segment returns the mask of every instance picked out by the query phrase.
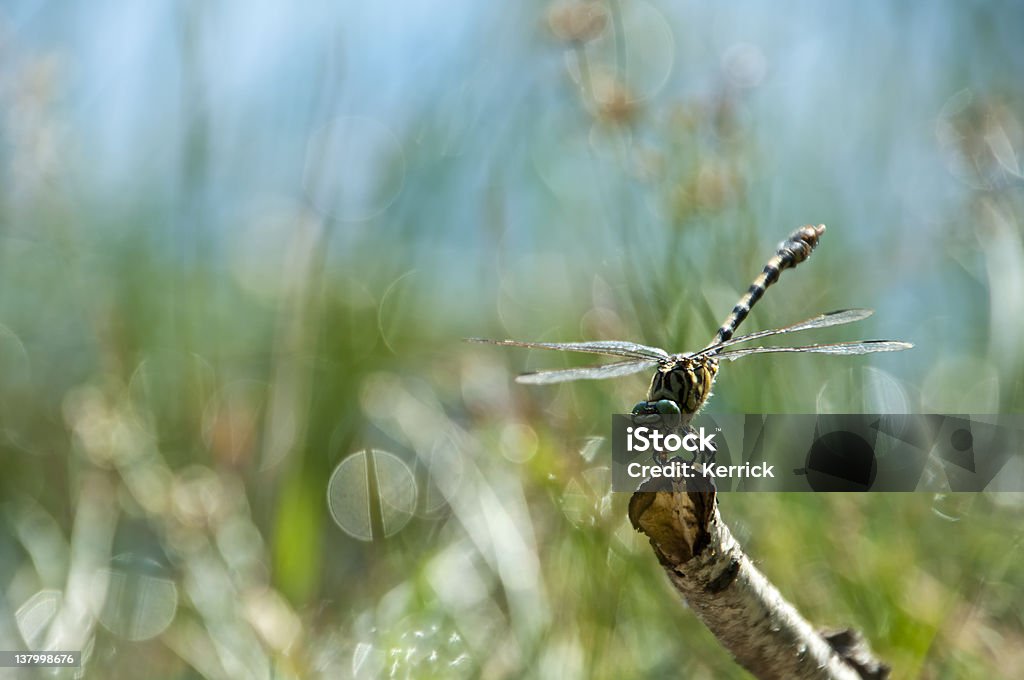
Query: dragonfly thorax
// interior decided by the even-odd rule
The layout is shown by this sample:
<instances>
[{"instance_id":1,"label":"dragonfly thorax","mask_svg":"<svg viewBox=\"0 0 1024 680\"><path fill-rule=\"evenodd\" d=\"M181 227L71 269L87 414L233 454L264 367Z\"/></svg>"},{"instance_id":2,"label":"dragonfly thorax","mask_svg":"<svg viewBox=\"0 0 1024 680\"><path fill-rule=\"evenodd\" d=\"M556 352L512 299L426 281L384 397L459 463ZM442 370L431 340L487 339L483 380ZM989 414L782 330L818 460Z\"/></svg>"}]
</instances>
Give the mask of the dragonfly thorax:
<instances>
[{"instance_id":1,"label":"dragonfly thorax","mask_svg":"<svg viewBox=\"0 0 1024 680\"><path fill-rule=\"evenodd\" d=\"M696 358L689 354L675 355L661 363L652 379L647 398L650 402L667 399L677 403L683 413L691 414L697 412L710 395L718 369L718 360L706 357Z\"/></svg>"}]
</instances>

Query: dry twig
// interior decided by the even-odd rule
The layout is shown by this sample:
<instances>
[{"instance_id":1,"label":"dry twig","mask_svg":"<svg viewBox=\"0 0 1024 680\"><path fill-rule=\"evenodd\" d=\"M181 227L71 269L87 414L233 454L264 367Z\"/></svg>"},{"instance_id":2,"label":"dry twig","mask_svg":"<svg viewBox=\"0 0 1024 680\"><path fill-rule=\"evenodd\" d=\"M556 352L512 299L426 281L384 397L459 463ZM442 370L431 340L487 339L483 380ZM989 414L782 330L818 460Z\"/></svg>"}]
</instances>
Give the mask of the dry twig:
<instances>
[{"instance_id":1,"label":"dry twig","mask_svg":"<svg viewBox=\"0 0 1024 680\"><path fill-rule=\"evenodd\" d=\"M646 481L629 501L629 516L634 528L646 535L674 587L726 649L755 677L765 679L887 679L890 668L876 658L857 631L819 632L789 603L747 557L719 515L715 488L708 479L677 481L660 478Z\"/></svg>"}]
</instances>

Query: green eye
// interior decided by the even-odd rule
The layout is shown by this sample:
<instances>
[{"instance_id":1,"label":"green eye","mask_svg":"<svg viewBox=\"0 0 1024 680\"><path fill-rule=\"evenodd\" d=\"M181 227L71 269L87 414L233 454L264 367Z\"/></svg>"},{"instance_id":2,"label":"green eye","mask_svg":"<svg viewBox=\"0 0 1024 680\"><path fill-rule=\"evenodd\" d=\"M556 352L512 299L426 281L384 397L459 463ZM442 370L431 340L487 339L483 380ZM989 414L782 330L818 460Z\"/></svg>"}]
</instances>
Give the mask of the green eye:
<instances>
[{"instance_id":1,"label":"green eye","mask_svg":"<svg viewBox=\"0 0 1024 680\"><path fill-rule=\"evenodd\" d=\"M681 411L679 407L674 401L665 399L654 402L648 401L638 402L632 409L632 415L654 415L658 416L669 415L680 415Z\"/></svg>"},{"instance_id":2,"label":"green eye","mask_svg":"<svg viewBox=\"0 0 1024 680\"><path fill-rule=\"evenodd\" d=\"M656 402L653 405L657 413L668 415L678 415L682 413L679 407L674 401L664 399Z\"/></svg>"}]
</instances>

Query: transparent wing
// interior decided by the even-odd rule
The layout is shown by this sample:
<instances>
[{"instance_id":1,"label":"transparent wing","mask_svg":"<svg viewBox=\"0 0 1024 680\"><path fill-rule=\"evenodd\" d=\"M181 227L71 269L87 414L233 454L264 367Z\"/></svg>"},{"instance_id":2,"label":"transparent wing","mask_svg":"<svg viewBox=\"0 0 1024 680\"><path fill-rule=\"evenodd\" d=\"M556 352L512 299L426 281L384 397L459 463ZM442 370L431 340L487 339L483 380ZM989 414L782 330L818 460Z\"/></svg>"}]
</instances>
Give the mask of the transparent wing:
<instances>
[{"instance_id":1,"label":"transparent wing","mask_svg":"<svg viewBox=\"0 0 1024 680\"><path fill-rule=\"evenodd\" d=\"M868 340L866 341L847 342L791 347L758 347L733 350L717 353L716 358L731 360L752 354L789 352L818 353L838 355L858 355L877 352L884 352L899 351L912 348L914 344L898 341Z\"/></svg>"},{"instance_id":2,"label":"transparent wing","mask_svg":"<svg viewBox=\"0 0 1024 680\"><path fill-rule=\"evenodd\" d=\"M585 379L602 379L619 377L636 373L656 366L658 362L653 360L634 360L630 360L597 366L550 370L522 374L516 378L516 382L531 384L546 384Z\"/></svg>"},{"instance_id":3,"label":"transparent wing","mask_svg":"<svg viewBox=\"0 0 1024 680\"><path fill-rule=\"evenodd\" d=\"M511 340L495 340L480 338L466 338L467 342L538 349L579 352L657 361L669 358L669 354L662 349L625 341L594 341L561 343L523 342Z\"/></svg>"},{"instance_id":4,"label":"transparent wing","mask_svg":"<svg viewBox=\"0 0 1024 680\"><path fill-rule=\"evenodd\" d=\"M835 311L819 315L791 325L775 329L760 331L732 338L724 342L711 345L697 354L701 355L712 354L725 347L766 337L806 330L822 328L852 323L867 318L873 314L873 310L867 309L849 309Z\"/></svg>"}]
</instances>

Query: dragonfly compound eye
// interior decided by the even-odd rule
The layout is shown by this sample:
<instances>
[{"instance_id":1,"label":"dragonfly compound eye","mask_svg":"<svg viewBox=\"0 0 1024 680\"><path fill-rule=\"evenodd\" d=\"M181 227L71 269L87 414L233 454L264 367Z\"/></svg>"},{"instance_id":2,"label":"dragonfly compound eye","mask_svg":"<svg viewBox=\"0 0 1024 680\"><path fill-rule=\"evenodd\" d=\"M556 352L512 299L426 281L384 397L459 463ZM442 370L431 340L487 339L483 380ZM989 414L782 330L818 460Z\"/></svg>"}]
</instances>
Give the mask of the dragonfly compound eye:
<instances>
[{"instance_id":1,"label":"dragonfly compound eye","mask_svg":"<svg viewBox=\"0 0 1024 680\"><path fill-rule=\"evenodd\" d=\"M653 403L654 408L659 414L670 415L678 415L682 413L678 405L674 401L663 399Z\"/></svg>"},{"instance_id":2,"label":"dragonfly compound eye","mask_svg":"<svg viewBox=\"0 0 1024 680\"><path fill-rule=\"evenodd\" d=\"M631 412L634 415L646 415L656 413L656 411L653 407L653 402L642 401L635 404Z\"/></svg>"},{"instance_id":3,"label":"dragonfly compound eye","mask_svg":"<svg viewBox=\"0 0 1024 680\"><path fill-rule=\"evenodd\" d=\"M661 402L649 401L642 401L637 403L632 410L633 422L637 424L646 424L657 425L661 423L663 418L666 413L672 413L671 410L662 410L670 407L664 405L672 404L670 400L662 400ZM678 407L674 413L679 413ZM663 405L659 406L663 401Z\"/></svg>"},{"instance_id":4,"label":"dragonfly compound eye","mask_svg":"<svg viewBox=\"0 0 1024 680\"><path fill-rule=\"evenodd\" d=\"M645 401L637 403L633 409L633 423L637 425L646 425L659 428L666 427L670 428L678 426L681 415L681 410L676 402L666 399L655 401Z\"/></svg>"}]
</instances>

